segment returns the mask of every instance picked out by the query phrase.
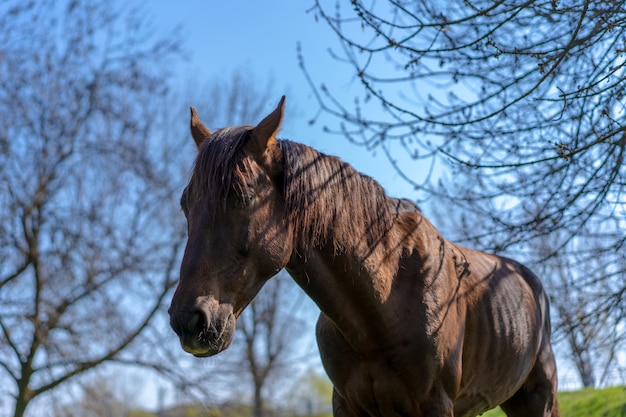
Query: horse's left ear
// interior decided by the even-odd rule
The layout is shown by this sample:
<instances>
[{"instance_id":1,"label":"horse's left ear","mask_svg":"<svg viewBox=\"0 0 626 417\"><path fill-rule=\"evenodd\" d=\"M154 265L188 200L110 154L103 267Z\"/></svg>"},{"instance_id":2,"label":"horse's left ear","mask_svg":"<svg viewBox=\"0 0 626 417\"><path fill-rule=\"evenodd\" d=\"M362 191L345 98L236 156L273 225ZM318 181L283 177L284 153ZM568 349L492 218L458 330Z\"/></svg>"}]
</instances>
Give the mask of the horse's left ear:
<instances>
[{"instance_id":1,"label":"horse's left ear","mask_svg":"<svg viewBox=\"0 0 626 417\"><path fill-rule=\"evenodd\" d=\"M285 97L283 94L277 107L256 126L255 126L251 132L249 141L246 145L246 149L256 156L261 157L266 150L277 145L276 135L280 128L283 118Z\"/></svg>"},{"instance_id":2,"label":"horse's left ear","mask_svg":"<svg viewBox=\"0 0 626 417\"><path fill-rule=\"evenodd\" d=\"M190 131L198 149L199 149L204 140L208 138L211 134L210 130L201 122L194 107L190 107L191 116L190 119Z\"/></svg>"}]
</instances>

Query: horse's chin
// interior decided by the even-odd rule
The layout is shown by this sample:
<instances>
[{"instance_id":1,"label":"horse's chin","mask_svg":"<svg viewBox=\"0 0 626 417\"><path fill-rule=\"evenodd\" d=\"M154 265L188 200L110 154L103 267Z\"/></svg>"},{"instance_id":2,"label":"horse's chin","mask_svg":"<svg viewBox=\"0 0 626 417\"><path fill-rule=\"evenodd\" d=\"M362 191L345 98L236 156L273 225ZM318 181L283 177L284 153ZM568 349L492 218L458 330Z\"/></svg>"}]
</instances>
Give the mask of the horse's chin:
<instances>
[{"instance_id":1,"label":"horse's chin","mask_svg":"<svg viewBox=\"0 0 626 417\"><path fill-rule=\"evenodd\" d=\"M201 358L210 357L215 355L225 350L230 346L232 339L227 340L220 340L209 343L211 344L202 343L198 341L194 341L193 343L187 343L181 340L181 345L183 350L188 353L196 357Z\"/></svg>"},{"instance_id":2,"label":"horse's chin","mask_svg":"<svg viewBox=\"0 0 626 417\"><path fill-rule=\"evenodd\" d=\"M222 340L202 349L197 350L193 352L189 352L194 356L198 358L204 358L213 356L227 349L231 345L232 337L227 340Z\"/></svg>"},{"instance_id":3,"label":"horse's chin","mask_svg":"<svg viewBox=\"0 0 626 417\"><path fill-rule=\"evenodd\" d=\"M194 357L199 358L206 358L211 357L218 354L219 353L225 349L221 349L213 350L214 349L203 352L190 352Z\"/></svg>"}]
</instances>

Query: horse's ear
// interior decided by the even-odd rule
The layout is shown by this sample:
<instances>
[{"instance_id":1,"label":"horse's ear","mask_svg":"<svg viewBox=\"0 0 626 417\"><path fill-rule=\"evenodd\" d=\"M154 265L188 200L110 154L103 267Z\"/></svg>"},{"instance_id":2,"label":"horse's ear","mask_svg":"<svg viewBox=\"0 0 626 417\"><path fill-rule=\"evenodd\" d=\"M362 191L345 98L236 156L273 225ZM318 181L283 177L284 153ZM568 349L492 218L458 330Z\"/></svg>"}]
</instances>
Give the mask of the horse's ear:
<instances>
[{"instance_id":1,"label":"horse's ear","mask_svg":"<svg viewBox=\"0 0 626 417\"><path fill-rule=\"evenodd\" d=\"M253 155L261 156L265 150L273 147L277 145L276 135L280 128L284 112L284 107L285 97L283 94L277 107L256 126L252 130L251 135L246 147Z\"/></svg>"},{"instance_id":2,"label":"horse's ear","mask_svg":"<svg viewBox=\"0 0 626 417\"><path fill-rule=\"evenodd\" d=\"M191 114L190 125L191 134L198 148L199 148L206 138L210 136L211 134L210 130L201 122L194 107L190 107Z\"/></svg>"}]
</instances>

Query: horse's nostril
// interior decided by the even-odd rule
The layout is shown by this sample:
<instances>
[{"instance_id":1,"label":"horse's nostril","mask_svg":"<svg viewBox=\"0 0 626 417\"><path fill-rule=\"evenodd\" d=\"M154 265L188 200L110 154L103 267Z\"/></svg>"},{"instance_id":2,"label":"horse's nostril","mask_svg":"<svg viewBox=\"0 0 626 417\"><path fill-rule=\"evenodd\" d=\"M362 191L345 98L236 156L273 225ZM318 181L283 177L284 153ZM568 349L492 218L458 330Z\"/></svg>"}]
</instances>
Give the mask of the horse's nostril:
<instances>
[{"instance_id":1,"label":"horse's nostril","mask_svg":"<svg viewBox=\"0 0 626 417\"><path fill-rule=\"evenodd\" d=\"M208 321L205 313L201 310L197 310L192 313L192 316L187 325L187 328L190 333L195 334L200 333L207 325Z\"/></svg>"},{"instance_id":2,"label":"horse's nostril","mask_svg":"<svg viewBox=\"0 0 626 417\"><path fill-rule=\"evenodd\" d=\"M207 327L208 321L207 313L198 308L191 311L180 310L172 313L170 317L170 322L171 326L178 336L182 336L186 334L191 335L195 335L199 334Z\"/></svg>"}]
</instances>

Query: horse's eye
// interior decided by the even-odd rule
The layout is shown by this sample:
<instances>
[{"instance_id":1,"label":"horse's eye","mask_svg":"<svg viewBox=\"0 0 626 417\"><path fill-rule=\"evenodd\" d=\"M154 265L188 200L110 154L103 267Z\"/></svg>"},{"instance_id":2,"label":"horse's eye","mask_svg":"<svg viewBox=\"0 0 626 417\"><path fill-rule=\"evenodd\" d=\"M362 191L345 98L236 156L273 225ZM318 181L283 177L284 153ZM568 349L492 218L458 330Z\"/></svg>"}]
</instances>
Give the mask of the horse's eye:
<instances>
[{"instance_id":1,"label":"horse's eye","mask_svg":"<svg viewBox=\"0 0 626 417\"><path fill-rule=\"evenodd\" d=\"M247 256L249 252L249 248L247 244L244 245L238 248L238 253L241 257L245 257Z\"/></svg>"},{"instance_id":2,"label":"horse's eye","mask_svg":"<svg viewBox=\"0 0 626 417\"><path fill-rule=\"evenodd\" d=\"M251 206L255 199L255 195L253 191L249 189L234 189L229 193L227 198L231 205L237 208L244 209Z\"/></svg>"},{"instance_id":3,"label":"horse's eye","mask_svg":"<svg viewBox=\"0 0 626 417\"><path fill-rule=\"evenodd\" d=\"M181 195L180 206L182 211L183 211L186 217L188 214L187 198L187 194L185 193L183 193L182 197Z\"/></svg>"},{"instance_id":4,"label":"horse's eye","mask_svg":"<svg viewBox=\"0 0 626 417\"><path fill-rule=\"evenodd\" d=\"M243 203L247 206L249 206L253 204L256 197L254 193L252 192L247 192L243 197Z\"/></svg>"}]
</instances>

